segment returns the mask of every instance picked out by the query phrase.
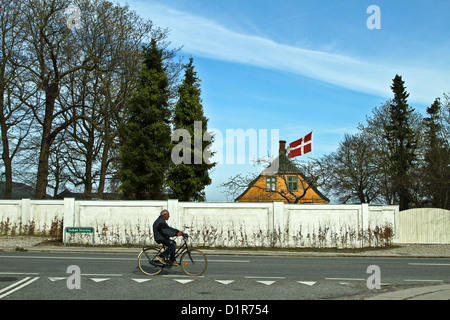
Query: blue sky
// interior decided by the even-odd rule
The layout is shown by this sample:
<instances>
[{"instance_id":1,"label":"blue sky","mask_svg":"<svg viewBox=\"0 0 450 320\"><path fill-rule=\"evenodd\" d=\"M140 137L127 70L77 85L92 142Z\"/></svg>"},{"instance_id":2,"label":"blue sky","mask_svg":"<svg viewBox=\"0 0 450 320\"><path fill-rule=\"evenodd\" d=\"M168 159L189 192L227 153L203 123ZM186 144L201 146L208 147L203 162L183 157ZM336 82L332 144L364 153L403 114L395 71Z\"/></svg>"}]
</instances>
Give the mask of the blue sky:
<instances>
[{"instance_id":1,"label":"blue sky","mask_svg":"<svg viewBox=\"0 0 450 320\"><path fill-rule=\"evenodd\" d=\"M209 128L221 133L226 141L226 129L257 132L256 140L248 144L265 143L271 156L271 145L278 147L278 138L270 133L272 129L278 130L280 139L290 143L313 131L314 158L335 151L345 133L355 133L359 123L363 123L374 107L381 105L392 96L390 86L395 75L401 75L410 94L409 103L422 114L435 99L450 91L450 23L448 17L450 2L446 0L344 0L340 1L318 0L141 0L127 0L119 3L127 4L141 16L152 20L157 26L170 28L169 40L173 47L183 46L181 53L186 61L192 55L201 83L204 112L209 119ZM213 184L206 189L207 201L227 201L218 186L239 172L258 172L259 168L251 165L252 156L248 148L245 164L227 163L218 164L212 174ZM368 29L366 21L373 15L366 10L372 4L380 8L381 29ZM228 146L218 150L226 154ZM266 129L268 141L261 134Z\"/></svg>"}]
</instances>

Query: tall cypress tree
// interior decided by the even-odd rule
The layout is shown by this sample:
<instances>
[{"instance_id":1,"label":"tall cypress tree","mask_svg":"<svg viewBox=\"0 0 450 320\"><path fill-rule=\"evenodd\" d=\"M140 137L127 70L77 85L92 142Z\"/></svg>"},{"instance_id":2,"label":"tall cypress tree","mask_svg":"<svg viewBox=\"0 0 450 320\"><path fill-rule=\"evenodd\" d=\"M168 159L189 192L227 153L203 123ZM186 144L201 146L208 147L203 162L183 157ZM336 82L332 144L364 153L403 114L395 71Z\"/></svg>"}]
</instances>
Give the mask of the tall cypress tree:
<instances>
[{"instance_id":1,"label":"tall cypress tree","mask_svg":"<svg viewBox=\"0 0 450 320\"><path fill-rule=\"evenodd\" d=\"M415 139L411 124L412 114L415 110L410 107L407 101L408 95L401 76L396 75L391 86L394 96L389 105L389 117L384 126L384 129L390 150L386 150L389 154L392 182L392 188L396 195L401 210L405 210L409 208L412 201L411 192L410 194L411 169L416 156L417 141Z\"/></svg>"},{"instance_id":2,"label":"tall cypress tree","mask_svg":"<svg viewBox=\"0 0 450 320\"><path fill-rule=\"evenodd\" d=\"M122 164L119 172L121 181L121 190L124 198L140 200L151 199L163 199L167 197L164 190L165 179L170 162L171 135L170 124L171 113L169 105L170 90L168 77L165 72L163 61L163 49L158 48L156 40L152 40L149 46L143 48L144 62L139 77L138 89L129 101L127 119L123 129L123 145L121 149L121 158Z\"/></svg>"},{"instance_id":3,"label":"tall cypress tree","mask_svg":"<svg viewBox=\"0 0 450 320\"><path fill-rule=\"evenodd\" d=\"M425 132L425 165L424 172L425 188L428 196L433 207L450 209L450 147L447 139L441 136L440 114L441 106L439 98L426 110L428 117L424 118Z\"/></svg>"},{"instance_id":4,"label":"tall cypress tree","mask_svg":"<svg viewBox=\"0 0 450 320\"><path fill-rule=\"evenodd\" d=\"M204 158L204 154L208 155L207 148L211 145L212 139L207 132L207 126L208 120L204 114L201 97L200 81L194 68L192 57L187 66L186 64L184 79L178 90L178 100L175 107L173 121L175 130L183 130L187 133L184 139L188 139L188 141L183 141L184 145L183 152L188 154L183 154L184 161L178 164L172 163L168 177L168 186L170 191L170 197L178 199L182 201L206 201L205 197L204 188L212 182L208 172L216 165L210 162L209 157Z\"/></svg>"}]
</instances>

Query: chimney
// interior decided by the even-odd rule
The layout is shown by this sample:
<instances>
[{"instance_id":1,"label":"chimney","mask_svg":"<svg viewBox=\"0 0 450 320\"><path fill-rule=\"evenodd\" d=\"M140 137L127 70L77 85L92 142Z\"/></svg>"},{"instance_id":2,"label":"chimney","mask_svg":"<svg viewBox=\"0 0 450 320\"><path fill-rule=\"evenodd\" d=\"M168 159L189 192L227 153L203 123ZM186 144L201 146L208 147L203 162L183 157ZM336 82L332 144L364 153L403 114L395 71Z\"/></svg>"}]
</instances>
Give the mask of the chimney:
<instances>
[{"instance_id":1,"label":"chimney","mask_svg":"<svg viewBox=\"0 0 450 320\"><path fill-rule=\"evenodd\" d=\"M282 140L280 140L279 143L279 151L280 155L281 153L285 154L286 152L286 141Z\"/></svg>"}]
</instances>

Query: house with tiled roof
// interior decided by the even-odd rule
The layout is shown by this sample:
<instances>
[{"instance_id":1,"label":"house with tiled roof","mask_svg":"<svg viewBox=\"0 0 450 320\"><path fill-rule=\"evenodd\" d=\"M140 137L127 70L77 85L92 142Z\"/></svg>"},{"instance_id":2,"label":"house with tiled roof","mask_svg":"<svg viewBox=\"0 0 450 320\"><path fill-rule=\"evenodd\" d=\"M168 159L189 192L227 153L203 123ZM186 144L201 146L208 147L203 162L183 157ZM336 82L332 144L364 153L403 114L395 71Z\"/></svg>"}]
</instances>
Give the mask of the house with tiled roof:
<instances>
[{"instance_id":1,"label":"house with tiled roof","mask_svg":"<svg viewBox=\"0 0 450 320\"><path fill-rule=\"evenodd\" d=\"M318 190L301 171L286 155L286 141L280 141L279 155L271 164L268 169L265 170L249 184L247 188L235 201L240 202L257 202L280 201L287 203L313 203L324 204L329 202L329 199Z\"/></svg>"}]
</instances>

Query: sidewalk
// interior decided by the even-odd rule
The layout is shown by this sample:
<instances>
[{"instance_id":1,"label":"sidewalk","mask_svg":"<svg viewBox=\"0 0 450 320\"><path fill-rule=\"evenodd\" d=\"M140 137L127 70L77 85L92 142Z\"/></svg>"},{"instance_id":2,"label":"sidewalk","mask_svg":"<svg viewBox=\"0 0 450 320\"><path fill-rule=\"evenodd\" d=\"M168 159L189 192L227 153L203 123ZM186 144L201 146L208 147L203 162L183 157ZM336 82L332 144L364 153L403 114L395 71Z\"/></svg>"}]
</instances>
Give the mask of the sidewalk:
<instances>
[{"instance_id":1,"label":"sidewalk","mask_svg":"<svg viewBox=\"0 0 450 320\"><path fill-rule=\"evenodd\" d=\"M238 255L271 256L310 257L365 257L396 258L400 257L405 258L450 258L448 251L450 246L444 245L441 250L426 250L432 247L426 245L424 250L385 250L367 251L354 253L338 252L303 252L263 250L225 250L201 249L208 255ZM445 284L423 286L405 289L384 293L366 298L363 300L450 300L450 284L444 283ZM78 246L45 246L30 244L20 247L29 252L64 252L73 253L77 252L90 253L100 253L104 254L109 253L138 254L142 248L130 247L110 247L88 246L76 247ZM0 242L0 251L14 251L16 246L6 245Z\"/></svg>"},{"instance_id":2,"label":"sidewalk","mask_svg":"<svg viewBox=\"0 0 450 320\"><path fill-rule=\"evenodd\" d=\"M441 285L437 285L421 287L410 288L386 293L377 295L373 297L367 298L364 300L450 300L450 284L443 284Z\"/></svg>"}]
</instances>

